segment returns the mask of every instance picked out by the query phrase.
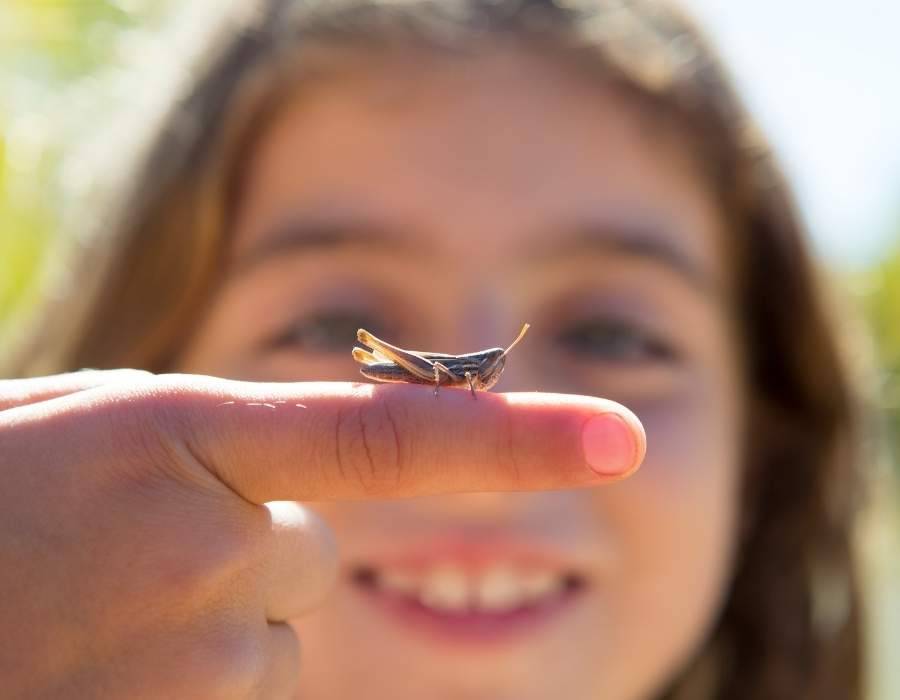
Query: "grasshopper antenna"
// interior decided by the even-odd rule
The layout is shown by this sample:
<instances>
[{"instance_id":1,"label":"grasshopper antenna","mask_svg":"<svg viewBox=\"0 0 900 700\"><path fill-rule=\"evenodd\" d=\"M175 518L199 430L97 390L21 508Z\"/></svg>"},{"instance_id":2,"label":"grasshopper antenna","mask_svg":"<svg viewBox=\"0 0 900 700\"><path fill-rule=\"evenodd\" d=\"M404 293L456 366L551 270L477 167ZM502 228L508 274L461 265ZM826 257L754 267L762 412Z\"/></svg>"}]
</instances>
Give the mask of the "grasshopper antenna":
<instances>
[{"instance_id":1,"label":"grasshopper antenna","mask_svg":"<svg viewBox=\"0 0 900 700\"><path fill-rule=\"evenodd\" d=\"M516 339L505 349L501 356L502 357L508 354L517 343L523 338L527 331L530 327L531 324L525 323Z\"/></svg>"}]
</instances>

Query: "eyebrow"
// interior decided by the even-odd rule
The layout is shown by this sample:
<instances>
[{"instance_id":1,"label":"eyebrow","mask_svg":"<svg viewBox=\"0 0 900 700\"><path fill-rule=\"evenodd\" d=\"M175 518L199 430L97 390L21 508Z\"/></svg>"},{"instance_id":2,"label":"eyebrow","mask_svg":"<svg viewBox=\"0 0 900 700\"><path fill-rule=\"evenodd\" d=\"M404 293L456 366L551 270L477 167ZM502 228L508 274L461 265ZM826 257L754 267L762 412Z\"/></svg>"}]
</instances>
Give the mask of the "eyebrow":
<instances>
[{"instance_id":1,"label":"eyebrow","mask_svg":"<svg viewBox=\"0 0 900 700\"><path fill-rule=\"evenodd\" d=\"M662 265L672 271L697 290L707 295L717 296L721 293L720 285L710 272L706 269L686 251L671 241L673 237L656 230L617 223L609 225L584 225L576 228L573 234L555 237L548 242L543 241L529 250L527 256L533 260L547 261L593 254L614 252L618 254L648 260Z\"/></svg>"},{"instance_id":2,"label":"eyebrow","mask_svg":"<svg viewBox=\"0 0 900 700\"><path fill-rule=\"evenodd\" d=\"M384 250L415 252L424 249L414 238L399 235L396 231L380 225L356 221L334 221L294 219L276 226L272 230L263 234L258 243L237 254L231 261L231 272L235 275L242 275L266 261L285 253L293 254L306 252L331 251L340 248L368 248Z\"/></svg>"},{"instance_id":3,"label":"eyebrow","mask_svg":"<svg viewBox=\"0 0 900 700\"><path fill-rule=\"evenodd\" d=\"M522 255L513 255L534 262L547 262L593 254L614 253L651 261L662 265L674 272L692 287L706 295L717 296L722 291L712 275L678 245L673 244L671 236L650 228L632 226L618 222L609 224L590 224L572 227L568 235L544 237L532 245L526 243ZM379 223L356 220L321 220L296 218L274 227L273 231L262 235L259 242L238 253L232 262L232 275L240 275L283 253L326 252L341 248L368 248L410 254L427 254L428 250L414 235L400 235L397 229Z\"/></svg>"}]
</instances>

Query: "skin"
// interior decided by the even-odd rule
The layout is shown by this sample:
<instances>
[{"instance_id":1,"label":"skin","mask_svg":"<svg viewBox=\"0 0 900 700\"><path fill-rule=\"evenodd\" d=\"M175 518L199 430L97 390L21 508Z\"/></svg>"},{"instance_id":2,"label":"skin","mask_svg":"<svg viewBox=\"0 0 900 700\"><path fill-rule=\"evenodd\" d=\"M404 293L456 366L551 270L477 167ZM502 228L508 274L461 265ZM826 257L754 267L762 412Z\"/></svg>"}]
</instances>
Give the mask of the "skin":
<instances>
[{"instance_id":1,"label":"skin","mask_svg":"<svg viewBox=\"0 0 900 700\"><path fill-rule=\"evenodd\" d=\"M507 47L461 55L362 54L335 50L305 58L321 64L323 79L309 79L269 122L245 165L243 198L235 221L229 273L182 357L181 370L249 380L355 380L359 373L349 354L355 328L363 327L401 347L459 353L508 344L526 320L533 328L511 356L496 391L545 391L600 396L625 404L641 419L650 442L643 468L628 480L601 488L443 495L407 499L311 503L336 534L343 567L330 597L314 613L291 620L304 646L298 696L329 700L340 698L629 699L650 697L697 652L718 610L729 576L735 539L743 410L738 353L729 310L732 277L724 247L728 229L689 146L678 132L564 58ZM533 542L577 560L590 583L576 604L534 635L490 647L423 641L362 601L348 574L355 563L376 564L402 547L437 541L448 534Z\"/></svg>"}]
</instances>

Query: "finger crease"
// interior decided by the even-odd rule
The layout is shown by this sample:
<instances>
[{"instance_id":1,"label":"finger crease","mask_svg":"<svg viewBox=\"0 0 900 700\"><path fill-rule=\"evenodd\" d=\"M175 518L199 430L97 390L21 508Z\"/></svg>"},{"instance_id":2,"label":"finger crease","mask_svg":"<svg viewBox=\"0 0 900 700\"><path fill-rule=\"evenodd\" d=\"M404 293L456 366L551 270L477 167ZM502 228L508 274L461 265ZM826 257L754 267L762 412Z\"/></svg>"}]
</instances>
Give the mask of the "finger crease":
<instances>
[{"instance_id":1,"label":"finger crease","mask_svg":"<svg viewBox=\"0 0 900 700\"><path fill-rule=\"evenodd\" d=\"M521 476L520 469L516 455L515 446L513 438L513 425L510 413L506 411L505 416L506 448L509 462L516 476L517 483L521 483Z\"/></svg>"},{"instance_id":2,"label":"finger crease","mask_svg":"<svg viewBox=\"0 0 900 700\"><path fill-rule=\"evenodd\" d=\"M359 429L365 454L369 472L369 476L373 484L376 476L375 464L372 455L368 440L362 406L356 412L359 425Z\"/></svg>"},{"instance_id":3,"label":"finger crease","mask_svg":"<svg viewBox=\"0 0 900 700\"><path fill-rule=\"evenodd\" d=\"M394 443L394 449L396 465L396 481L399 483L404 470L402 455L399 440L399 435L395 419L387 402L384 407L386 421L389 426Z\"/></svg>"},{"instance_id":4,"label":"finger crease","mask_svg":"<svg viewBox=\"0 0 900 700\"><path fill-rule=\"evenodd\" d=\"M337 412L337 417L334 434L335 436L335 459L339 474L344 480L346 477L345 470L341 450L341 435L344 417L344 410L342 407L338 407Z\"/></svg>"}]
</instances>

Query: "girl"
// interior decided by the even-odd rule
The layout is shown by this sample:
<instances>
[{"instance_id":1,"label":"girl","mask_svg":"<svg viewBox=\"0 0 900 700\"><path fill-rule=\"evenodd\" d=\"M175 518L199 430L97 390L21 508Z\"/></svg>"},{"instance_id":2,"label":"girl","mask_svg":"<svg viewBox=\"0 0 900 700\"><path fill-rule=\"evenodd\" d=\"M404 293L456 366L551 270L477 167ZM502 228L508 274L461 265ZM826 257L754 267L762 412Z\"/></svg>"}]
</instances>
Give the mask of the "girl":
<instances>
[{"instance_id":1,"label":"girl","mask_svg":"<svg viewBox=\"0 0 900 700\"><path fill-rule=\"evenodd\" d=\"M271 1L254 6L220 32L162 124L73 278L79 282L47 313L11 373L35 377L0 384L0 446L6 486L0 506L0 635L5 683L15 696L581 699L585 698L861 698L860 606L851 543L859 476L853 453L854 400L792 201L770 155L698 32L673 9L657 1L443 0ZM497 395L397 385L360 385L350 351L360 327L401 346L460 353L508 343L526 320L533 328L509 357ZM65 374L78 367L146 369Z\"/></svg>"}]
</instances>

